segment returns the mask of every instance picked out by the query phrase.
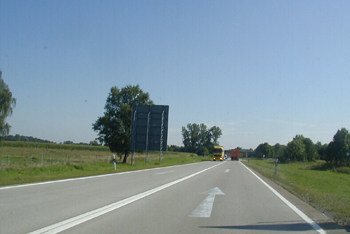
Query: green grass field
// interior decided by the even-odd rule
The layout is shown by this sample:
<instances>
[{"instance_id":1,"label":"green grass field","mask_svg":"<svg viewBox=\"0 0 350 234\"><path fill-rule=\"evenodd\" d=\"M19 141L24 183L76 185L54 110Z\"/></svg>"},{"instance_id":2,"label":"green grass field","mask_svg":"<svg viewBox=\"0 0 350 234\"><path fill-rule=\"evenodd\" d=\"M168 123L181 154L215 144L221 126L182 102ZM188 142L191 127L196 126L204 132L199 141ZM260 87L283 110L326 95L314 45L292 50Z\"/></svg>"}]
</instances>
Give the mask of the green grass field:
<instances>
[{"instance_id":1,"label":"green grass field","mask_svg":"<svg viewBox=\"0 0 350 234\"><path fill-rule=\"evenodd\" d=\"M321 161L310 163L300 163L278 164L277 171L277 177L275 177L275 165L273 160L257 160L251 159L248 161L244 161L245 164L271 180L275 182L294 194L320 211L331 217L337 222L342 225L350 225L350 174L337 172L334 172L333 169L328 169L325 163ZM339 171L348 172L348 170L343 168Z\"/></svg>"},{"instance_id":2,"label":"green grass field","mask_svg":"<svg viewBox=\"0 0 350 234\"><path fill-rule=\"evenodd\" d=\"M90 146L75 147L71 148L60 144L60 148L52 147L41 147L46 144L40 144L39 147L33 147L32 143L27 148L25 144L20 147L14 145L8 146L4 146L0 148L0 186L7 185L26 183L62 179L103 174L134 170L167 166L197 162L204 160L208 160L208 158L197 157L189 153L164 152L162 161L160 164L159 156L159 152L150 152L148 162L146 163L146 157L145 153L135 153L135 164L132 166L130 162L132 156L129 156L126 164L119 163L123 160L117 157L118 162L115 171L111 162L112 154L111 152L100 147L95 148Z\"/></svg>"}]
</instances>

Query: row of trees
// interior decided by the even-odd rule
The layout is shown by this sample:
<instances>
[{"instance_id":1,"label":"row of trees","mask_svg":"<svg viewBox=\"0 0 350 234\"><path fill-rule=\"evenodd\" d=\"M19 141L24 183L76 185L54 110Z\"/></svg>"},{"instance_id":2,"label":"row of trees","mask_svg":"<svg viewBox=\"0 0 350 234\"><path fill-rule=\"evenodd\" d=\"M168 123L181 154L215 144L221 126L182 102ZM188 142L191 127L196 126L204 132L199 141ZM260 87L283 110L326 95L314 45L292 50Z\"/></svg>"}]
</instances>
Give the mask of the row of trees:
<instances>
[{"instance_id":1,"label":"row of trees","mask_svg":"<svg viewBox=\"0 0 350 234\"><path fill-rule=\"evenodd\" d=\"M191 152L196 153L199 155L207 155L213 151L214 146L219 144L219 141L218 141L222 134L222 130L216 126L209 128L203 123L199 124L193 123L189 123L186 127L182 127L182 132L183 142L184 146L181 151Z\"/></svg>"},{"instance_id":2,"label":"row of trees","mask_svg":"<svg viewBox=\"0 0 350 234\"><path fill-rule=\"evenodd\" d=\"M45 140L30 136L24 136L17 134L16 135L12 136L14 135L9 135L5 137L4 138L5 141L14 141L31 142L48 143L54 143L51 141Z\"/></svg>"},{"instance_id":3,"label":"row of trees","mask_svg":"<svg viewBox=\"0 0 350 234\"><path fill-rule=\"evenodd\" d=\"M254 151L254 156L260 158L264 157L277 158L282 162L293 161L314 161L318 159L322 159L336 166L340 166L344 165L349 166L350 164L350 135L348 129L342 128L334 135L333 140L328 144L322 144L318 141L315 145L312 140L301 135L296 135L291 142L286 145L282 145L278 143L272 146L267 143L260 144Z\"/></svg>"}]
</instances>

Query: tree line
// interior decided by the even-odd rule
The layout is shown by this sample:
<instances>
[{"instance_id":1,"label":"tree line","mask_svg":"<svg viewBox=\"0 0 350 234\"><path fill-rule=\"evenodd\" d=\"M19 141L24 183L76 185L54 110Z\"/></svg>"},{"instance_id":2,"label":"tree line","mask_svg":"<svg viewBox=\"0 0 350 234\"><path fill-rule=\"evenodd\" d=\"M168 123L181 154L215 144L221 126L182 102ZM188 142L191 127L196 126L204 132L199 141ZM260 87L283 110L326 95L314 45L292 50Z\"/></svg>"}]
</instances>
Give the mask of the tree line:
<instances>
[{"instance_id":1,"label":"tree line","mask_svg":"<svg viewBox=\"0 0 350 234\"><path fill-rule=\"evenodd\" d=\"M188 123L186 127L183 126L181 132L184 146L182 147L171 145L167 150L173 151L188 152L195 153L199 155L204 155L202 156L208 155L212 152L215 145L219 145L218 139L222 136L222 131L219 127L215 126L209 128L203 123L199 124L193 123Z\"/></svg>"},{"instance_id":2,"label":"tree line","mask_svg":"<svg viewBox=\"0 0 350 234\"><path fill-rule=\"evenodd\" d=\"M17 134L15 136L11 135L9 135L5 137L4 138L5 141L17 141L30 142L47 143L54 143L54 142L46 140L45 140L30 136L24 136Z\"/></svg>"},{"instance_id":3,"label":"tree line","mask_svg":"<svg viewBox=\"0 0 350 234\"><path fill-rule=\"evenodd\" d=\"M278 158L280 162L298 161L300 162L311 161L315 161L321 159L335 166L350 166L350 136L349 132L346 128L342 128L337 131L332 140L329 144L323 144L319 141L315 145L312 140L302 135L297 135L286 145L282 145L278 143L272 146L266 142L261 144L256 148L251 156L259 158Z\"/></svg>"}]
</instances>

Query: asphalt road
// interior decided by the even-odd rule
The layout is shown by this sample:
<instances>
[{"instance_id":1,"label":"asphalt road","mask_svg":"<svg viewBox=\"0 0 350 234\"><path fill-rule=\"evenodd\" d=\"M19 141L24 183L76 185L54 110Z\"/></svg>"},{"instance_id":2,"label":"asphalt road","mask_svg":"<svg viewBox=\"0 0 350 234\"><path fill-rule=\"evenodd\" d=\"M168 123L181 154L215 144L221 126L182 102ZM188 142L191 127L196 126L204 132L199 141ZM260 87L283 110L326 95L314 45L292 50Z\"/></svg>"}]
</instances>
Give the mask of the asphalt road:
<instances>
[{"instance_id":1,"label":"asphalt road","mask_svg":"<svg viewBox=\"0 0 350 234\"><path fill-rule=\"evenodd\" d=\"M343 230L336 230L336 225L328 218L274 184L259 177L240 162L234 161L207 162L178 166L84 178L8 187L0 187L0 233L85 233L225 233L343 233Z\"/></svg>"}]
</instances>

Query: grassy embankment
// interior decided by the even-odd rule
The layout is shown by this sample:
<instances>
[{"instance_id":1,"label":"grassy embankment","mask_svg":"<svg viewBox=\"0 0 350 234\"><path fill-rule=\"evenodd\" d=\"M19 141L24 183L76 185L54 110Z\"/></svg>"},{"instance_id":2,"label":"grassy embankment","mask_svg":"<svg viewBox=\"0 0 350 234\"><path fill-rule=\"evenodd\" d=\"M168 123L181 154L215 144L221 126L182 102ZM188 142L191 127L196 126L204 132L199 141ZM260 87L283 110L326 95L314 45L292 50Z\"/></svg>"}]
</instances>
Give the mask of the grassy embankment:
<instances>
[{"instance_id":1,"label":"grassy embankment","mask_svg":"<svg viewBox=\"0 0 350 234\"><path fill-rule=\"evenodd\" d=\"M337 222L342 225L350 225L350 168L340 168L339 171L334 171L333 168L328 168L325 162L320 161L311 163L300 163L278 164L277 177L275 177L275 165L273 160L256 160L250 159L249 162L245 161L246 165L257 171L261 174L280 185L317 209L331 217Z\"/></svg>"},{"instance_id":2,"label":"grassy embankment","mask_svg":"<svg viewBox=\"0 0 350 234\"><path fill-rule=\"evenodd\" d=\"M168 166L198 162L204 160L208 160L208 158L194 157L194 154L186 153L164 152L162 162L159 164L159 152L150 152L148 164L145 161L145 153L135 153L135 165L132 167L130 162L131 156L129 156L126 164L120 163L121 159L117 158L118 162L115 171L111 162L112 154L107 147L85 146L31 143L3 142L0 148L0 186L33 182L53 180L86 176L121 172L126 171Z\"/></svg>"}]
</instances>

